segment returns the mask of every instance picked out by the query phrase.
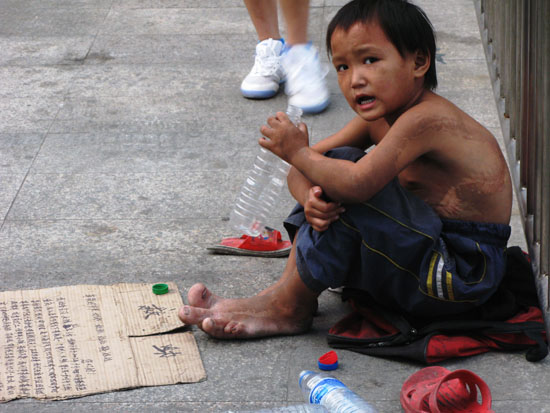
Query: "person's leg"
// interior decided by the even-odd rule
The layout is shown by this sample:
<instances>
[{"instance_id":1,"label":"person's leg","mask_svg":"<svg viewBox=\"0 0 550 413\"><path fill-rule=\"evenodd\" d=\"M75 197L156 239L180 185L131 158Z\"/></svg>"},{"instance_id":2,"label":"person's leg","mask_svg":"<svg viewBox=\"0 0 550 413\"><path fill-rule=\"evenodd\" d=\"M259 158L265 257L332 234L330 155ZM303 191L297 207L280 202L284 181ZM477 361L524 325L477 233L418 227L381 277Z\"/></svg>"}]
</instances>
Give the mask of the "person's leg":
<instances>
[{"instance_id":1,"label":"person's leg","mask_svg":"<svg viewBox=\"0 0 550 413\"><path fill-rule=\"evenodd\" d=\"M296 267L296 251L293 247L280 281L253 297L241 299L225 299L213 294L201 283L193 285L188 292L188 305L184 305L179 312L180 319L187 324L194 324L213 337L229 339L238 339L277 335L288 335L301 333L307 330L311 325L313 317L317 309L317 298L319 294L309 290L301 280Z\"/></svg>"},{"instance_id":2,"label":"person's leg","mask_svg":"<svg viewBox=\"0 0 550 413\"><path fill-rule=\"evenodd\" d=\"M286 24L287 34L285 39L287 44L291 46L298 44L305 44L308 40L307 34L309 10L309 0L280 0L281 7Z\"/></svg>"},{"instance_id":3,"label":"person's leg","mask_svg":"<svg viewBox=\"0 0 550 413\"><path fill-rule=\"evenodd\" d=\"M286 79L285 91L289 98L288 104L301 108L306 113L317 113L322 111L328 106L330 98L325 79L327 71L320 63L317 49L308 40L307 34L309 10L309 0L281 0L280 4L286 23L286 35L287 50L283 54L281 59Z\"/></svg>"},{"instance_id":4,"label":"person's leg","mask_svg":"<svg viewBox=\"0 0 550 413\"><path fill-rule=\"evenodd\" d=\"M259 41L256 47L255 60L254 65L251 70L241 83L241 92L244 97L254 99L265 99L275 96L284 77L281 65L280 57L284 46L284 42L280 35L278 23L277 4L276 0L244 0L252 22L256 30Z\"/></svg>"},{"instance_id":5,"label":"person's leg","mask_svg":"<svg viewBox=\"0 0 550 413\"><path fill-rule=\"evenodd\" d=\"M281 39L278 23L277 0L244 0L247 9L252 22L255 28L260 42L269 38L277 39Z\"/></svg>"}]
</instances>

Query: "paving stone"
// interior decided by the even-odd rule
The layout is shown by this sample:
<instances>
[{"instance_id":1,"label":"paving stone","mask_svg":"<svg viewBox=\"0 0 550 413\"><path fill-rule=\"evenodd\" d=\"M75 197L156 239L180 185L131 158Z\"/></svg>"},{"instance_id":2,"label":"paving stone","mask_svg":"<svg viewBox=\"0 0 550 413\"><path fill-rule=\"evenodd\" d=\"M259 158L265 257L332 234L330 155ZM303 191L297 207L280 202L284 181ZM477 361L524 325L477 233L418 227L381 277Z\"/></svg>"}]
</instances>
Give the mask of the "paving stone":
<instances>
[{"instance_id":1,"label":"paving stone","mask_svg":"<svg viewBox=\"0 0 550 413\"><path fill-rule=\"evenodd\" d=\"M277 281L287 260L214 255L205 249L226 236L235 236L227 220L236 195L258 150L259 129L274 112L285 109L288 101L282 89L274 99L263 101L243 99L238 86L253 64L256 36L242 0L0 0L0 286L2 290L41 288L64 285L175 281L184 297L194 283L203 282L219 295L237 298L250 296ZM316 359L330 349L326 342L327 329L350 310L338 295L327 291L320 295L319 310L311 329L305 335L230 342L212 339L192 326L209 377L202 383L151 387L101 394L63 401L18 400L2 405L2 411L89 412L234 412L302 403L297 381L301 369L316 369ZM471 0L418 0L433 22L438 37L437 64L440 92L488 128L504 144L474 9ZM466 368L476 372L490 385L494 409L500 413L525 411L550 412L548 360L529 364L522 353L493 353L440 363L450 369ZM333 373L382 412L400 412L399 394L403 381L422 366L414 363L377 358L339 350L340 368ZM326 25L346 0L311 0L309 37L320 50L320 58L327 66L331 104L325 113L304 116L312 144L337 131L354 116L338 88L336 72L329 64L324 45ZM286 192L267 223L282 230L282 221L295 202ZM526 246L517 202L513 202L511 245Z\"/></svg>"}]
</instances>

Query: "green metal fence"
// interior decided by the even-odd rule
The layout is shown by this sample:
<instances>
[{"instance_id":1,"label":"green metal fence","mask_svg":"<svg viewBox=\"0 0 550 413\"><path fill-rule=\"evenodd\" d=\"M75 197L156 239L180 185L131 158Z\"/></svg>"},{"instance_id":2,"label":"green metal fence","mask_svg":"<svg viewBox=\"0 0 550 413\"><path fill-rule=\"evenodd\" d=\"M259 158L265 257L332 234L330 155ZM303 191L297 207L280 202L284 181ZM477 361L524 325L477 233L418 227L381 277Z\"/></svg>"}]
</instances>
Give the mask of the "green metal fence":
<instances>
[{"instance_id":1,"label":"green metal fence","mask_svg":"<svg viewBox=\"0 0 550 413\"><path fill-rule=\"evenodd\" d=\"M550 235L550 14L550 0L474 0L493 84L512 173L528 246L537 280L541 301L546 313L547 329L550 325L549 301Z\"/></svg>"}]
</instances>

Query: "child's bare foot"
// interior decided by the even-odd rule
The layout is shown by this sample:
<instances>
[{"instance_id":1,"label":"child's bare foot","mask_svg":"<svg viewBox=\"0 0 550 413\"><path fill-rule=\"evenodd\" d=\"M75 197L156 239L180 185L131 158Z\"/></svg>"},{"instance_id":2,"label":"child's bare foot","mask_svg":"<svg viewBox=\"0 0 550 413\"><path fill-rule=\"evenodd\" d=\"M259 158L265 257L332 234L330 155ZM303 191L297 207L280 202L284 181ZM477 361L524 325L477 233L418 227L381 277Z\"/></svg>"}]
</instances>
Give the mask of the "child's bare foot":
<instances>
[{"instance_id":1,"label":"child's bare foot","mask_svg":"<svg viewBox=\"0 0 550 413\"><path fill-rule=\"evenodd\" d=\"M298 277L300 285L296 286L293 282L284 283L261 295L243 299L224 299L211 293L202 283L194 284L188 292L188 305L183 306L179 312L180 319L187 324L195 324L208 334L214 337L227 339L250 338L274 335L286 335L297 334L305 331L310 327L314 313L317 307L317 295L308 290Z\"/></svg>"}]
</instances>

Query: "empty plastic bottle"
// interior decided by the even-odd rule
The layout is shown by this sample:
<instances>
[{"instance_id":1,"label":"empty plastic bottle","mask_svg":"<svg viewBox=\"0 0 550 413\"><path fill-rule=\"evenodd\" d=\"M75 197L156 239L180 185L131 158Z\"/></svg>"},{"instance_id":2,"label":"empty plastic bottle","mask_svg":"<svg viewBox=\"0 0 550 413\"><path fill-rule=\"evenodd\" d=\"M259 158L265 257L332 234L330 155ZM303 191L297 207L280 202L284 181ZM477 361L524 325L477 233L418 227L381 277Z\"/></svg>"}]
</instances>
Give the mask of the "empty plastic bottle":
<instances>
[{"instance_id":1,"label":"empty plastic bottle","mask_svg":"<svg viewBox=\"0 0 550 413\"><path fill-rule=\"evenodd\" d=\"M311 404L298 404L300 405L295 405L275 408L271 409L263 409L252 412L254 413L328 413L328 410L324 406Z\"/></svg>"},{"instance_id":2,"label":"empty plastic bottle","mask_svg":"<svg viewBox=\"0 0 550 413\"><path fill-rule=\"evenodd\" d=\"M289 164L266 149L262 148L256 158L254 164L247 177L235 202L234 207L230 214L230 225L241 233L247 234L251 236L257 236L261 234L267 218L277 203L282 190L286 182L286 177L290 168ZM300 108L289 105L286 112L292 122L297 125L300 121L302 112Z\"/></svg>"},{"instance_id":3,"label":"empty plastic bottle","mask_svg":"<svg viewBox=\"0 0 550 413\"><path fill-rule=\"evenodd\" d=\"M334 377L324 373L316 373L312 371L305 370L300 373L299 381L299 385L305 398L309 403L322 405L331 413L376 413L376 410L362 398L348 388L340 381Z\"/></svg>"}]
</instances>

